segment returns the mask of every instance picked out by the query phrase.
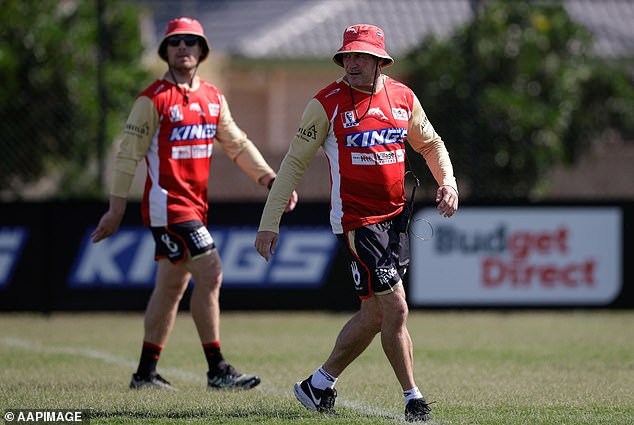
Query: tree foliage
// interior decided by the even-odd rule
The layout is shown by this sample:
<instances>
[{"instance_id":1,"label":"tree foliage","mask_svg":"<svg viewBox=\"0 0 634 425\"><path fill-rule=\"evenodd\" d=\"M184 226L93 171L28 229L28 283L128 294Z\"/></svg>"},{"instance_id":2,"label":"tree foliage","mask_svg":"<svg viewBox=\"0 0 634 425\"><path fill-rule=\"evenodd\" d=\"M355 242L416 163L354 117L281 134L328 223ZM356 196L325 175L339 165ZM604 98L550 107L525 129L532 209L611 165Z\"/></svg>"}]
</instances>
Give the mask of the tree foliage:
<instances>
[{"instance_id":1,"label":"tree foliage","mask_svg":"<svg viewBox=\"0 0 634 425\"><path fill-rule=\"evenodd\" d=\"M18 197L26 184L38 181L44 176L57 176L56 192L49 195L59 197L99 193L99 185L95 170L98 129L101 113L97 74L99 48L97 1L72 1L42 0L36 1L0 0L0 77L3 82L0 91L0 148L4 154L0 158L0 188L5 196ZM102 17L105 29L103 49L106 102L106 141L112 140L129 106L129 99L135 95L140 81L149 78L140 65L143 48L140 40L139 11L123 1L104 1L105 7Z\"/></svg>"},{"instance_id":2,"label":"tree foliage","mask_svg":"<svg viewBox=\"0 0 634 425\"><path fill-rule=\"evenodd\" d=\"M592 51L592 37L586 29L572 21L561 4L494 1L481 10L479 18L457 31L446 42L429 37L406 58L407 81L417 94L436 129L448 145L456 173L463 186L469 187L471 198L523 198L543 195L547 185L544 178L555 164L573 164L608 130L615 129L629 137L634 136L634 90L627 68L600 60Z\"/></svg>"}]
</instances>

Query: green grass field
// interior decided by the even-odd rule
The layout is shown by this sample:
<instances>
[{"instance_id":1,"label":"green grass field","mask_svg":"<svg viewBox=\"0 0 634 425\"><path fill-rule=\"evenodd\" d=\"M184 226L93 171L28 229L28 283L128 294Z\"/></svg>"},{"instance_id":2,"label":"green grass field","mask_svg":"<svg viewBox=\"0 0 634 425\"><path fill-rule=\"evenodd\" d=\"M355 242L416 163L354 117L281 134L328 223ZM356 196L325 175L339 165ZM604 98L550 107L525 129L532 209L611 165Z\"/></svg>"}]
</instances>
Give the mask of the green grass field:
<instances>
[{"instance_id":1,"label":"green grass field","mask_svg":"<svg viewBox=\"0 0 634 425\"><path fill-rule=\"evenodd\" d=\"M367 351L339 378L336 417L311 413L299 405L292 393L293 383L308 376L328 355L337 334L351 313L301 312L227 312L222 314L222 343L224 355L239 369L261 375L262 385L247 392L208 391L205 386L206 364L190 316L181 313L159 363L159 372L179 388L177 392L128 390L127 384L136 367L142 336L142 315L123 313L101 314L0 314L0 409L90 409L92 424L169 424L173 423L248 424L391 424L404 422L402 393L376 338ZM410 315L409 328L414 341L416 380L429 401L434 401L431 424L634 424L634 311L442 312L415 312Z\"/></svg>"}]
</instances>

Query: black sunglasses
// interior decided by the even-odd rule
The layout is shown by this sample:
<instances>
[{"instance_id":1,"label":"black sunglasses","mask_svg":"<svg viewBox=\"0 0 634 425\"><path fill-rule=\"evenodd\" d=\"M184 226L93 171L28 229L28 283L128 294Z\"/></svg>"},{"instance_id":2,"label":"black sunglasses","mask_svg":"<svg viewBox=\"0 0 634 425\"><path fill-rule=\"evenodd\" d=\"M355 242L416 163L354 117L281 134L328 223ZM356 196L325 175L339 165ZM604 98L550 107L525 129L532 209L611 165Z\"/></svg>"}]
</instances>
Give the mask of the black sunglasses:
<instances>
[{"instance_id":1,"label":"black sunglasses","mask_svg":"<svg viewBox=\"0 0 634 425\"><path fill-rule=\"evenodd\" d=\"M172 36L167 39L167 43L171 46L175 47L179 46L181 41L184 41L186 46L191 47L197 44L199 39L199 37L194 35L182 35L178 36L174 35L176 36Z\"/></svg>"}]
</instances>

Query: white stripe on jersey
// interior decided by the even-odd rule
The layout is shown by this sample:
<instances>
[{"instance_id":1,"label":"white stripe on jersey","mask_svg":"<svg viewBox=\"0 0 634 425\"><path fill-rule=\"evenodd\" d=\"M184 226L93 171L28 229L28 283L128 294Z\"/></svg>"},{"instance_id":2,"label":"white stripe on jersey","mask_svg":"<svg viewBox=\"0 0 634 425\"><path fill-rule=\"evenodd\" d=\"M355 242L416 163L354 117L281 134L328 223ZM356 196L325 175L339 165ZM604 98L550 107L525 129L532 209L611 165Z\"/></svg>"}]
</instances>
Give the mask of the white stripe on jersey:
<instances>
[{"instance_id":1,"label":"white stripe on jersey","mask_svg":"<svg viewBox=\"0 0 634 425\"><path fill-rule=\"evenodd\" d=\"M146 155L147 163L147 174L151 184L148 195L148 202L150 226L155 227L160 227L167 226L167 192L159 186L159 176L160 162L158 154L158 129L154 134Z\"/></svg>"},{"instance_id":2,"label":"white stripe on jersey","mask_svg":"<svg viewBox=\"0 0 634 425\"><path fill-rule=\"evenodd\" d=\"M341 185L339 162L339 152L337 143L337 139L333 131L333 122L338 114L338 104L334 111L333 115L330 120L330 128L323 146L323 149L329 162L332 183L331 188L331 200L330 221L333 233L338 234L343 233L342 221L343 215L343 209L340 189Z\"/></svg>"}]
</instances>

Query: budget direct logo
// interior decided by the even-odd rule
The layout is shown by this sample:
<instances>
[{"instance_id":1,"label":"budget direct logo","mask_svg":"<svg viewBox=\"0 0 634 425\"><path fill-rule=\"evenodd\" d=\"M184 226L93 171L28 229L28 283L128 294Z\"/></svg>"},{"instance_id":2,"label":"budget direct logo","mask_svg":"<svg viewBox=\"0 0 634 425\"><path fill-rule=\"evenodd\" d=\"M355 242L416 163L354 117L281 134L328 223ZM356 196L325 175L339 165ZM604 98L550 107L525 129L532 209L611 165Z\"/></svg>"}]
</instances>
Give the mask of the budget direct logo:
<instances>
[{"instance_id":1,"label":"budget direct logo","mask_svg":"<svg viewBox=\"0 0 634 425\"><path fill-rule=\"evenodd\" d=\"M538 284L547 287L556 285L575 286L585 285L591 286L596 284L596 256L590 256L579 258L571 256L570 239L571 229L565 224L552 229L540 230L510 230L506 225L500 225L488 232L473 231L473 232L463 231L454 226L443 225L438 227L434 245L439 255L448 254L455 250L465 255L478 255L480 264L480 281L483 286L493 288L501 285L522 286Z\"/></svg>"},{"instance_id":2,"label":"budget direct logo","mask_svg":"<svg viewBox=\"0 0 634 425\"><path fill-rule=\"evenodd\" d=\"M328 226L292 226L282 228L276 253L268 263L259 256L253 245L257 229L249 227L213 227L209 229L222 258L223 272L223 287L275 288L286 287L317 287L323 284L337 251L337 240ZM156 269L154 258L154 241L150 232L142 227L123 227L112 236L96 244L91 243L90 236L91 228L87 231L68 280L70 286L74 288L148 288L153 286Z\"/></svg>"},{"instance_id":3,"label":"budget direct logo","mask_svg":"<svg viewBox=\"0 0 634 425\"><path fill-rule=\"evenodd\" d=\"M622 268L621 213L618 208L567 207L563 208L498 208L464 208L449 221L436 222L433 240L425 242L412 238L413 259L411 268L414 299L423 304L449 304L568 305L605 305L614 300L620 291L622 284ZM419 221L414 223L413 232L420 225ZM424 216L431 222L437 218Z\"/></svg>"}]
</instances>

